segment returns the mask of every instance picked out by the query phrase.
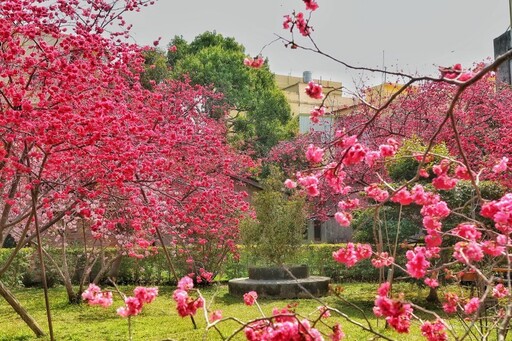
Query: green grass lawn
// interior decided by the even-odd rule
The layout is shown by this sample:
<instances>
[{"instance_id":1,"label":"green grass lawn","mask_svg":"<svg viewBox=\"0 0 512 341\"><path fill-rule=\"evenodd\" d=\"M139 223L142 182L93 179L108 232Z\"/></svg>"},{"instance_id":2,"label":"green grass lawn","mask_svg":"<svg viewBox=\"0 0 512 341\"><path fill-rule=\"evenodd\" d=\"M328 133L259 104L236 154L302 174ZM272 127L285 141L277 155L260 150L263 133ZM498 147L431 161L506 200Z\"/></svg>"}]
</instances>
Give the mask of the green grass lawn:
<instances>
[{"instance_id":1,"label":"green grass lawn","mask_svg":"<svg viewBox=\"0 0 512 341\"><path fill-rule=\"evenodd\" d=\"M123 304L119 296L115 297L113 305L107 309L85 305L71 305L67 303L66 295L63 288L51 288L50 297L55 340L85 340L89 341L104 340L128 340L127 320L116 315L116 309ZM133 340L220 340L219 335L212 329L205 335L203 312L198 312L196 319L199 329L193 330L190 318L182 318L177 315L172 297L175 287L160 287L159 297L152 303L145 306L141 314L132 318ZM348 283L343 285L342 297L363 308L373 326L395 339L410 340L424 340L419 331L418 324L413 324L412 333L404 337L384 328L383 320L377 321L373 315L372 310L377 285L365 283ZM228 294L226 285L220 285L201 290L211 311L221 309L224 317L235 316L245 321L261 316L255 307L249 307L244 305L241 297L234 297ZM0 297L0 340L37 340L31 331L6 303ZM25 307L46 331L48 330L46 320L44 299L42 289L26 288L12 291ZM297 312L303 315L308 315L320 305L318 301L311 299L302 299L298 300L259 300L260 304L265 314L271 315L272 308L277 307L282 308L292 302L298 302ZM326 321L331 325L340 321L347 336L346 340L370 340L372 336L346 321L342 317L334 315ZM359 322L366 323L361 312L332 295L322 299L325 303L342 311ZM404 283L395 286L395 290L406 292L408 298L413 297L421 303L428 293L426 289L420 289L415 285ZM240 326L234 322L227 321L220 324L223 335L228 336ZM131 294L133 287L121 287L124 293ZM244 339L241 332L236 340ZM37 339L40 340L49 340L49 338ZM317 317L317 313L311 316Z\"/></svg>"}]
</instances>

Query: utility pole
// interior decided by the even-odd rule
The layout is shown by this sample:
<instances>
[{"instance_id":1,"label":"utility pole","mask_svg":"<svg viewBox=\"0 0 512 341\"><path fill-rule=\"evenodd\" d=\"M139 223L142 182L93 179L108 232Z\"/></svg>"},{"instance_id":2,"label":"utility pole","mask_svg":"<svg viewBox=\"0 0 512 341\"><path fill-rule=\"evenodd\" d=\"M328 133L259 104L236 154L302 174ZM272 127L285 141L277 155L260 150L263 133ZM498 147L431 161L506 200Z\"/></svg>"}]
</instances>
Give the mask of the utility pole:
<instances>
[{"instance_id":1,"label":"utility pole","mask_svg":"<svg viewBox=\"0 0 512 341\"><path fill-rule=\"evenodd\" d=\"M510 23L510 27L512 33L512 0L509 0L509 9Z\"/></svg>"}]
</instances>

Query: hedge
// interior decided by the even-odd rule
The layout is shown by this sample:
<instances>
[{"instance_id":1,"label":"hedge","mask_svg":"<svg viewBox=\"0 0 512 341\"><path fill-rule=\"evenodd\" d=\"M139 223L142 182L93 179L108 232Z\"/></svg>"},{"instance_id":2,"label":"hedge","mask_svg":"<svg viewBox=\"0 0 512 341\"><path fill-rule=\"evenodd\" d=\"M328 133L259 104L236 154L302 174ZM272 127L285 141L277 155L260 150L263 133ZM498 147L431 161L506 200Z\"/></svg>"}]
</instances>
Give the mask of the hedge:
<instances>
[{"instance_id":1,"label":"hedge","mask_svg":"<svg viewBox=\"0 0 512 341\"><path fill-rule=\"evenodd\" d=\"M335 282L360 281L377 281L379 277L379 270L372 267L368 260L361 262L350 268L336 262L332 259L332 253L344 245L338 244L305 244L300 247L300 251L292 264L305 264L309 266L311 275L328 276ZM117 274L115 278L119 284L147 285L158 285L175 284L175 280L169 271L163 251L158 254L141 259L123 257ZM31 286L40 284L39 264L36 249L27 248L20 251L6 273L0 279L9 285L20 285ZM224 264L224 271L217 276L217 280L227 280L239 277L247 277L247 266L252 265L263 265L240 246L239 251L240 255L238 261L231 255ZM75 282L79 279L83 268L82 254L84 250L80 248L69 248L67 253L68 263ZM45 261L49 285L62 282L61 281L55 268L50 262ZM61 249L51 249L47 252L54 258L57 263L61 264ZM0 248L0 267L10 254L12 249ZM175 266L179 276L187 275L187 270L183 264L176 263ZM93 270L90 280L94 277L100 266L96 266ZM114 253L115 249L108 249L106 253Z\"/></svg>"}]
</instances>

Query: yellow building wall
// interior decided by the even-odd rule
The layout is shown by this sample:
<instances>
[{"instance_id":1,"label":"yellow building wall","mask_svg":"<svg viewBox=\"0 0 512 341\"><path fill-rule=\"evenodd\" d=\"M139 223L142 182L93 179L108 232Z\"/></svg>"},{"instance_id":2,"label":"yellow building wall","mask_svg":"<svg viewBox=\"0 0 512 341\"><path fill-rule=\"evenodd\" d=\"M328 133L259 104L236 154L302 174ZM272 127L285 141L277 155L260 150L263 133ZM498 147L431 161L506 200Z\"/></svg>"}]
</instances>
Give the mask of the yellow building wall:
<instances>
[{"instance_id":1,"label":"yellow building wall","mask_svg":"<svg viewBox=\"0 0 512 341\"><path fill-rule=\"evenodd\" d=\"M296 116L303 114L309 115L310 111L316 107L318 107L322 104L322 100L312 99L305 93L305 89L308 85L301 77L282 75L275 75L276 83L283 92L290 106L293 115ZM311 79L316 83L322 85L324 95L331 91L323 104L330 110L336 110L354 102L351 98L346 98L342 96L342 83L340 82L329 81L318 79Z\"/></svg>"}]
</instances>

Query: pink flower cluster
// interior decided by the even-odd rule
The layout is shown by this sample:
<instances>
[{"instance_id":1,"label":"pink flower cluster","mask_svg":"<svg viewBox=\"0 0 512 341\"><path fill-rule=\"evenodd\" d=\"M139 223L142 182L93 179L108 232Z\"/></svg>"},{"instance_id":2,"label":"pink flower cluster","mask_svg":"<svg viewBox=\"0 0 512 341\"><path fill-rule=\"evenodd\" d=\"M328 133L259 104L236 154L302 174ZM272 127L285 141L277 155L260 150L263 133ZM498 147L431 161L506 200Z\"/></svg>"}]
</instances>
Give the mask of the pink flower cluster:
<instances>
[{"instance_id":1,"label":"pink flower cluster","mask_svg":"<svg viewBox=\"0 0 512 341\"><path fill-rule=\"evenodd\" d=\"M186 276L179 281L177 287L179 288L173 292L173 298L177 304L176 308L178 313L182 317L191 316L195 315L198 309L204 306L203 298L199 297L195 299L189 296L188 291L193 289L193 282L191 278Z\"/></svg>"},{"instance_id":2,"label":"pink flower cluster","mask_svg":"<svg viewBox=\"0 0 512 341\"><path fill-rule=\"evenodd\" d=\"M478 311L480 304L480 299L477 297L473 297L464 305L464 309L465 313L469 315L474 313Z\"/></svg>"},{"instance_id":3,"label":"pink flower cluster","mask_svg":"<svg viewBox=\"0 0 512 341\"><path fill-rule=\"evenodd\" d=\"M274 309L272 318L268 320L259 320L248 325L244 330L247 340L252 341L261 341L265 340L270 341L320 341L324 339L318 329L312 328L308 319L299 320L293 312L286 309ZM337 341L342 339L343 333L340 327L334 331L334 333L330 338Z\"/></svg>"},{"instance_id":4,"label":"pink flower cluster","mask_svg":"<svg viewBox=\"0 0 512 341\"><path fill-rule=\"evenodd\" d=\"M507 164L509 160L507 157L503 157L498 164L494 165L492 169L494 173L498 174L503 172L507 170L508 166Z\"/></svg>"},{"instance_id":5,"label":"pink flower cluster","mask_svg":"<svg viewBox=\"0 0 512 341\"><path fill-rule=\"evenodd\" d=\"M315 11L319 7L316 1L314 0L303 0L304 4L305 3L307 11L308 10Z\"/></svg>"},{"instance_id":6,"label":"pink flower cluster","mask_svg":"<svg viewBox=\"0 0 512 341\"><path fill-rule=\"evenodd\" d=\"M254 59L250 57L246 57L244 60L244 65L245 65L252 68L257 68L255 69L261 68L264 63L264 60L262 56L260 55L254 58Z\"/></svg>"},{"instance_id":7,"label":"pink flower cluster","mask_svg":"<svg viewBox=\"0 0 512 341\"><path fill-rule=\"evenodd\" d=\"M298 180L299 184L303 187L304 187L308 195L313 197L317 196L321 193L320 192L318 188L319 182L318 178L314 175L310 175L310 176L299 177Z\"/></svg>"},{"instance_id":8,"label":"pink flower cluster","mask_svg":"<svg viewBox=\"0 0 512 341\"><path fill-rule=\"evenodd\" d=\"M469 80L474 76L472 72L463 72L461 64L456 64L451 67L440 67L439 69L442 78L453 80L457 80L461 82L465 82Z\"/></svg>"},{"instance_id":9,"label":"pink flower cluster","mask_svg":"<svg viewBox=\"0 0 512 341\"><path fill-rule=\"evenodd\" d=\"M385 190L379 188L378 184L371 184L371 185L364 188L365 191L368 196L378 202L382 202L386 201L389 196L389 193Z\"/></svg>"},{"instance_id":10,"label":"pink flower cluster","mask_svg":"<svg viewBox=\"0 0 512 341\"><path fill-rule=\"evenodd\" d=\"M244 294L243 297L244 302L247 306L251 306L255 304L258 297L257 292L253 291L251 291L249 292Z\"/></svg>"},{"instance_id":11,"label":"pink flower cluster","mask_svg":"<svg viewBox=\"0 0 512 341\"><path fill-rule=\"evenodd\" d=\"M413 310L410 304L404 303L402 299L392 299L387 297L390 287L389 282L385 282L378 288L378 295L375 301L375 305L373 309L374 313L377 317L385 317L388 324L400 333L408 333Z\"/></svg>"},{"instance_id":12,"label":"pink flower cluster","mask_svg":"<svg viewBox=\"0 0 512 341\"><path fill-rule=\"evenodd\" d=\"M342 227L346 227L350 226L352 219L352 215L349 211L348 213L347 210L352 210L358 207L359 207L359 201L356 197L356 199L351 199L343 200L338 203L338 207L339 211L335 213L334 218L335 216L335 219Z\"/></svg>"},{"instance_id":13,"label":"pink flower cluster","mask_svg":"<svg viewBox=\"0 0 512 341\"><path fill-rule=\"evenodd\" d=\"M427 250L423 247L417 247L413 250L409 250L405 253L408 260L406 266L408 274L412 277L418 279L424 277L429 266L430 266L430 262L427 259Z\"/></svg>"},{"instance_id":14,"label":"pink flower cluster","mask_svg":"<svg viewBox=\"0 0 512 341\"><path fill-rule=\"evenodd\" d=\"M509 294L509 292L507 288L501 283L498 283L493 289L493 297L498 298L498 299L501 298L507 297Z\"/></svg>"},{"instance_id":15,"label":"pink flower cluster","mask_svg":"<svg viewBox=\"0 0 512 341\"><path fill-rule=\"evenodd\" d=\"M154 300L158 295L158 287L152 287L149 288L145 287L136 287L134 290L134 296L125 298L125 306L117 309L118 314L123 317L135 316L139 314L142 310L144 304L148 304L154 301Z\"/></svg>"},{"instance_id":16,"label":"pink flower cluster","mask_svg":"<svg viewBox=\"0 0 512 341\"><path fill-rule=\"evenodd\" d=\"M441 190L450 190L455 187L457 183L457 179L449 177L447 174L449 169L450 161L445 159L443 159L439 165L435 165L432 169L434 173L438 176L432 180L432 184L436 189Z\"/></svg>"},{"instance_id":17,"label":"pink flower cluster","mask_svg":"<svg viewBox=\"0 0 512 341\"><path fill-rule=\"evenodd\" d=\"M321 148L317 147L312 144L310 144L307 149L306 153L306 157L309 162L314 163L319 163L323 160L324 150Z\"/></svg>"},{"instance_id":18,"label":"pink flower cluster","mask_svg":"<svg viewBox=\"0 0 512 341\"><path fill-rule=\"evenodd\" d=\"M83 300L87 301L88 304L92 306L97 305L104 307L108 307L112 305L113 301L112 292L108 291L102 292L100 288L94 284L90 283L88 288L81 295Z\"/></svg>"},{"instance_id":19,"label":"pink flower cluster","mask_svg":"<svg viewBox=\"0 0 512 341\"><path fill-rule=\"evenodd\" d=\"M439 319L432 323L428 321L422 324L421 331L422 335L426 337L428 341L447 341L448 337L445 324Z\"/></svg>"},{"instance_id":20,"label":"pink flower cluster","mask_svg":"<svg viewBox=\"0 0 512 341\"><path fill-rule=\"evenodd\" d=\"M341 248L337 251L333 252L333 256L334 260L340 263L345 264L348 268L354 265L361 260L370 258L372 254L372 250L370 244L359 244L347 243L346 248Z\"/></svg>"},{"instance_id":21,"label":"pink flower cluster","mask_svg":"<svg viewBox=\"0 0 512 341\"><path fill-rule=\"evenodd\" d=\"M372 265L376 268L380 268L382 267L389 266L388 267L392 265L394 261L393 257L388 255L388 252L382 252L378 254L377 253L376 257L371 260Z\"/></svg>"},{"instance_id":22,"label":"pink flower cluster","mask_svg":"<svg viewBox=\"0 0 512 341\"><path fill-rule=\"evenodd\" d=\"M512 193L506 193L502 198L497 201L492 201L485 204L482 207L480 214L484 217L492 219L495 223L495 226L498 230L507 235L512 233Z\"/></svg>"},{"instance_id":23,"label":"pink flower cluster","mask_svg":"<svg viewBox=\"0 0 512 341\"><path fill-rule=\"evenodd\" d=\"M308 86L306 86L305 91L308 96L314 99L321 99L324 97L321 85L316 83L312 81L311 80L308 84Z\"/></svg>"},{"instance_id":24,"label":"pink flower cluster","mask_svg":"<svg viewBox=\"0 0 512 341\"><path fill-rule=\"evenodd\" d=\"M457 294L449 292L445 294L445 301L443 304L443 311L449 314L454 313L457 311L458 301L459 303L459 298Z\"/></svg>"},{"instance_id":25,"label":"pink flower cluster","mask_svg":"<svg viewBox=\"0 0 512 341\"><path fill-rule=\"evenodd\" d=\"M310 112L310 120L314 123L318 123L319 121L319 117L321 117L325 115L325 107L323 106L319 107L316 107L312 110Z\"/></svg>"}]
</instances>

